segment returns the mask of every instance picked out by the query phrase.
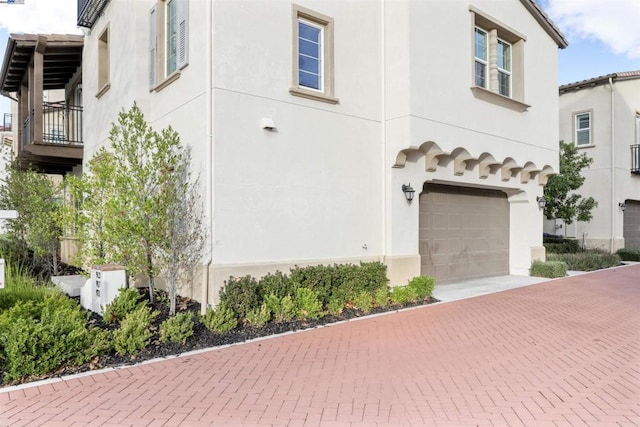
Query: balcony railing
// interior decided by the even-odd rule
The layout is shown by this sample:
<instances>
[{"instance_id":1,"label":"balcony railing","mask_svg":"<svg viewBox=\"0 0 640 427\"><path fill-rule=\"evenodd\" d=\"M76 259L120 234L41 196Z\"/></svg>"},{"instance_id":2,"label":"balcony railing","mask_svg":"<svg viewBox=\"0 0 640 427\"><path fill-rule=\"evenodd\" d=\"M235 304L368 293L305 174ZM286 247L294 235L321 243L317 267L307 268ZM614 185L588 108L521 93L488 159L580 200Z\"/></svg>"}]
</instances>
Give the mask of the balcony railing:
<instances>
[{"instance_id":1,"label":"balcony railing","mask_svg":"<svg viewBox=\"0 0 640 427\"><path fill-rule=\"evenodd\" d=\"M640 174L640 145L631 145L631 173L636 174Z\"/></svg>"},{"instance_id":2,"label":"balcony railing","mask_svg":"<svg viewBox=\"0 0 640 427\"><path fill-rule=\"evenodd\" d=\"M63 103L50 103L44 102L42 112L42 134L40 139L37 134L32 134L33 112L26 119L23 125L23 132L22 137L23 146L34 143L73 145L82 145L82 107L70 105Z\"/></svg>"},{"instance_id":3,"label":"balcony railing","mask_svg":"<svg viewBox=\"0 0 640 427\"><path fill-rule=\"evenodd\" d=\"M81 27L92 28L104 8L109 1L110 0L77 0L77 25Z\"/></svg>"}]
</instances>

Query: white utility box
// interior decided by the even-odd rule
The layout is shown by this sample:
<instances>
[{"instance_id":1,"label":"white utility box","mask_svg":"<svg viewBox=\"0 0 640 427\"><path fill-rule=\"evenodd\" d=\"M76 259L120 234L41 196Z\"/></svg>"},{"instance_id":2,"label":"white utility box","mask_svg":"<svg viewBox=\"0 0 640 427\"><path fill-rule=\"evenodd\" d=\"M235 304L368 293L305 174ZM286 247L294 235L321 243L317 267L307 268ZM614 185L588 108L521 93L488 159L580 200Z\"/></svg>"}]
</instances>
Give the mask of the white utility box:
<instances>
[{"instance_id":1,"label":"white utility box","mask_svg":"<svg viewBox=\"0 0 640 427\"><path fill-rule=\"evenodd\" d=\"M97 313L102 314L105 306L113 301L118 294L118 289L126 287L126 271L124 267L112 264L95 266L90 270L91 274L91 278L85 283L80 292L81 302L82 307Z\"/></svg>"}]
</instances>

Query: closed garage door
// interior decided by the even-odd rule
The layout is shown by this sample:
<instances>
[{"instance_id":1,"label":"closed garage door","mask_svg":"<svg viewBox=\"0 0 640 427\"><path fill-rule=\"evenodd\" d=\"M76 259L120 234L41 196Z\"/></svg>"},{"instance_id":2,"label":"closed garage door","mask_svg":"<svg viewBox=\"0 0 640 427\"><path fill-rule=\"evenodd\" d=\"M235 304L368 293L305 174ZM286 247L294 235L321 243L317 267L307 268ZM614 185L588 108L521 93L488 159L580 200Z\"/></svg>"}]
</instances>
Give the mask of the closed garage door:
<instances>
[{"instance_id":1,"label":"closed garage door","mask_svg":"<svg viewBox=\"0 0 640 427\"><path fill-rule=\"evenodd\" d=\"M624 218L623 222L624 226L623 231L623 236L625 240L625 248L640 248L640 202L638 201L627 200L625 203L626 204L626 208L624 212Z\"/></svg>"},{"instance_id":2,"label":"closed garage door","mask_svg":"<svg viewBox=\"0 0 640 427\"><path fill-rule=\"evenodd\" d=\"M509 274L509 206L506 196L503 192L430 184L426 184L420 198L420 226L419 241L421 260L421 274L435 277L438 284L474 278Z\"/></svg>"}]
</instances>

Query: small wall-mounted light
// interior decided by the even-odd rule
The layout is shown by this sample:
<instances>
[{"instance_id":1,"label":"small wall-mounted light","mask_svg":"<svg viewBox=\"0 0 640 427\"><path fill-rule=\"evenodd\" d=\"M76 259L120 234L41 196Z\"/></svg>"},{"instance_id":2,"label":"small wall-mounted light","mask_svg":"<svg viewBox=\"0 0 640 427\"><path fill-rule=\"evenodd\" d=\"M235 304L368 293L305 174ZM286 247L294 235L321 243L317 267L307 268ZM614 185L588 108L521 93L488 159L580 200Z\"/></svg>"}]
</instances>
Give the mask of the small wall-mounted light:
<instances>
[{"instance_id":1,"label":"small wall-mounted light","mask_svg":"<svg viewBox=\"0 0 640 427\"><path fill-rule=\"evenodd\" d=\"M407 185L402 184L402 190L405 196L408 203L410 204L412 201L414 197L415 190L411 187L410 183Z\"/></svg>"},{"instance_id":2,"label":"small wall-mounted light","mask_svg":"<svg viewBox=\"0 0 640 427\"><path fill-rule=\"evenodd\" d=\"M266 118L262 118L260 124L261 128L265 130L274 132L278 130L277 129L274 121L272 118L264 117Z\"/></svg>"},{"instance_id":3,"label":"small wall-mounted light","mask_svg":"<svg viewBox=\"0 0 640 427\"><path fill-rule=\"evenodd\" d=\"M622 202L618 204L619 207L622 212L624 212L626 209L626 203Z\"/></svg>"},{"instance_id":4,"label":"small wall-mounted light","mask_svg":"<svg viewBox=\"0 0 640 427\"><path fill-rule=\"evenodd\" d=\"M538 204L539 209L544 209L546 205L546 199L545 201L544 197L539 197L539 195L536 199L536 200Z\"/></svg>"}]
</instances>

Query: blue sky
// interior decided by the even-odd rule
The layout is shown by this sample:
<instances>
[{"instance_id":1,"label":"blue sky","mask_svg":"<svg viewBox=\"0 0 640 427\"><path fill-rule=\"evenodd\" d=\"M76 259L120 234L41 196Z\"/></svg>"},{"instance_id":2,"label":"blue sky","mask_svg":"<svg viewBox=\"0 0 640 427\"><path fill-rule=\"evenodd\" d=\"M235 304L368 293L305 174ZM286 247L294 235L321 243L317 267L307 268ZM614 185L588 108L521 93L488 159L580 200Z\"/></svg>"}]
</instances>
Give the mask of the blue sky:
<instances>
[{"instance_id":1,"label":"blue sky","mask_svg":"<svg viewBox=\"0 0 640 427\"><path fill-rule=\"evenodd\" d=\"M569 83L611 73L623 71L640 70L640 0L536 0L569 40L569 47L559 51L559 84ZM82 33L75 26L75 17L77 0L26 0L24 5L10 5L0 4L0 58L3 58L9 32ZM6 98L0 96L0 114L10 111L9 102ZM431 1L464 1L462 0L427 0Z\"/></svg>"}]
</instances>

